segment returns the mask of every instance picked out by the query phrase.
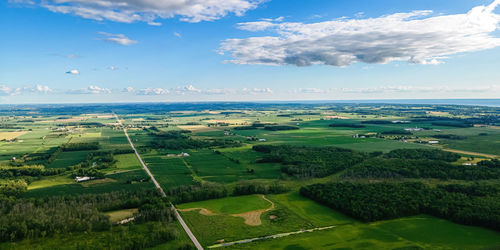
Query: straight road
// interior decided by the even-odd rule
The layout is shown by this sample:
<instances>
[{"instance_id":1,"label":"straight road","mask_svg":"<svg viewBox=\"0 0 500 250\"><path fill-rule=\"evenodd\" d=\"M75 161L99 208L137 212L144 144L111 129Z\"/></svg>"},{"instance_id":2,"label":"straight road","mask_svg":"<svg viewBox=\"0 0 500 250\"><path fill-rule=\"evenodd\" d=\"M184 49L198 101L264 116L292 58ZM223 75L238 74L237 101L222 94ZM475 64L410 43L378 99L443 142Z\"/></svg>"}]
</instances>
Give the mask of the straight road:
<instances>
[{"instance_id":1,"label":"straight road","mask_svg":"<svg viewBox=\"0 0 500 250\"><path fill-rule=\"evenodd\" d=\"M113 113L116 119L119 124L123 129L125 135L131 147L134 151L143 168L150 177L156 187L160 192L162 197L166 197L166 195L164 191L157 181L156 180L146 165L143 161L130 138L125 127L123 125L116 114ZM171 206L177 219L180 223L185 231L188 235L198 250L203 250L203 248L189 228L182 218L173 204L171 202Z\"/></svg>"}]
</instances>

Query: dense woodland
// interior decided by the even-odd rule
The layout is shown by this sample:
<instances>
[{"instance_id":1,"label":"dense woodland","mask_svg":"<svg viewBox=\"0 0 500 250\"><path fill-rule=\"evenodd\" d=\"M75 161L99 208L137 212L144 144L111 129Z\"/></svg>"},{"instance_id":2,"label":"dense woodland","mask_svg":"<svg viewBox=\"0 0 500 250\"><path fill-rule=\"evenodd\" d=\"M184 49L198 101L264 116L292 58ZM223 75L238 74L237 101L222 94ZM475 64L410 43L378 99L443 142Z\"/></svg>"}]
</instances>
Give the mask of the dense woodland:
<instances>
[{"instance_id":1,"label":"dense woodland","mask_svg":"<svg viewBox=\"0 0 500 250\"><path fill-rule=\"evenodd\" d=\"M363 161L367 156L367 154L353 151L348 149L344 149L333 147L320 147L316 148L312 147L303 147L283 145L282 146L262 145L257 145L252 148L256 151L267 154L258 162L267 162L282 163L282 172L292 176L304 178L307 177L322 177L333 174Z\"/></svg>"},{"instance_id":2,"label":"dense woodland","mask_svg":"<svg viewBox=\"0 0 500 250\"><path fill-rule=\"evenodd\" d=\"M140 223L150 221L159 221L170 224L175 218L167 201L160 198L156 191L150 190L125 191L97 194L91 194L67 196L59 196L34 199L17 198L18 193L2 189L3 193L0 197L0 238L0 242L20 240L26 238L47 237L58 233L91 232L97 232L109 230L112 226L107 215L102 212L130 208L139 208L135 223Z\"/></svg>"},{"instance_id":3,"label":"dense woodland","mask_svg":"<svg viewBox=\"0 0 500 250\"><path fill-rule=\"evenodd\" d=\"M342 173L342 177L349 178L433 178L445 180L449 179L466 180L478 180L495 179L500 176L500 168L496 167L491 167L479 165L475 166L454 165L443 161L431 160L424 159L420 160L397 158L390 159L377 157L365 161L348 169Z\"/></svg>"},{"instance_id":4,"label":"dense woodland","mask_svg":"<svg viewBox=\"0 0 500 250\"><path fill-rule=\"evenodd\" d=\"M192 139L188 134L187 136L188 131L160 131L156 128L157 129L149 129L150 134L156 137L156 139L151 141L150 146L151 148L176 150L185 149L215 148L232 147L236 147L241 145L241 142L232 140L215 139L213 140L204 140Z\"/></svg>"},{"instance_id":5,"label":"dense woodland","mask_svg":"<svg viewBox=\"0 0 500 250\"><path fill-rule=\"evenodd\" d=\"M362 183L338 182L338 183L318 184L303 187L299 190L302 195L363 221L374 221L420 214L429 214L463 224L487 227L496 230L500 230L500 189L498 185L484 184L466 184L440 185L436 187L431 187L419 182L401 182Z\"/></svg>"},{"instance_id":6,"label":"dense woodland","mask_svg":"<svg viewBox=\"0 0 500 250\"><path fill-rule=\"evenodd\" d=\"M299 178L322 177L341 172L340 177L345 178L432 178L445 180L449 179L466 180L480 180L495 179L500 176L500 167L487 161L476 166L470 166L458 165L449 163L459 159L460 155L454 153L429 149L397 149L385 154L376 152L368 154L334 147L306 147L282 145L284 146L256 145L252 149L266 154L258 162L275 162L283 164L281 171L291 176Z\"/></svg>"}]
</instances>

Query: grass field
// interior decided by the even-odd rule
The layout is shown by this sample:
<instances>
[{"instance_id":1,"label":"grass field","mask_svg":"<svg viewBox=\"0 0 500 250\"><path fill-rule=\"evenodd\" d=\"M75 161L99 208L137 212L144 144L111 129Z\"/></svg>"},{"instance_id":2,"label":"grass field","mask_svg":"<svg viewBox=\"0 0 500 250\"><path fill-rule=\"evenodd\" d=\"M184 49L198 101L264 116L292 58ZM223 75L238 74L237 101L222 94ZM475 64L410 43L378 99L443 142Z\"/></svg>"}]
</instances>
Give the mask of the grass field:
<instances>
[{"instance_id":1,"label":"grass field","mask_svg":"<svg viewBox=\"0 0 500 250\"><path fill-rule=\"evenodd\" d=\"M470 227L456 224L440 219L428 216L415 216L395 220L391 220L369 224L363 224L359 223L353 224L343 225L328 230L301 234L282 238L260 241L233 246L232 249L295 249L299 250L306 249L497 249L500 245L500 233L476 227Z\"/></svg>"},{"instance_id":2,"label":"grass field","mask_svg":"<svg viewBox=\"0 0 500 250\"><path fill-rule=\"evenodd\" d=\"M262 209L269 207L269 203L257 195L252 195L250 196L243 196L231 197L213 200L209 201L195 202L184 204L177 206L177 208L182 210L192 208L204 208L210 211L215 214L236 214Z\"/></svg>"},{"instance_id":3,"label":"grass field","mask_svg":"<svg viewBox=\"0 0 500 250\"><path fill-rule=\"evenodd\" d=\"M68 175L60 175L58 176L51 176L43 177L39 180L34 181L28 185L28 190L30 190L44 188L60 185L69 184L73 184L76 182Z\"/></svg>"},{"instance_id":4,"label":"grass field","mask_svg":"<svg viewBox=\"0 0 500 250\"><path fill-rule=\"evenodd\" d=\"M56 159L46 167L50 168L64 168L68 167L73 166L84 161L87 157L90 152L91 151L71 151L67 152L62 152L58 154Z\"/></svg>"},{"instance_id":5,"label":"grass field","mask_svg":"<svg viewBox=\"0 0 500 250\"><path fill-rule=\"evenodd\" d=\"M353 220L326 207L317 204L301 197L296 193L279 195L273 195L265 196L276 205L272 210L265 212L260 215L261 225L254 226L245 224L245 219L232 215L251 211L269 208L270 204L257 195L234 197L198 202L189 203L178 205L185 220L202 243L206 245L212 245L223 239L227 242L249 238L287 232L297 230L313 228L321 226L353 223ZM190 208L204 208L214 213L210 215L201 214L199 210L185 211L181 211Z\"/></svg>"},{"instance_id":6,"label":"grass field","mask_svg":"<svg viewBox=\"0 0 500 250\"><path fill-rule=\"evenodd\" d=\"M133 217L134 213L135 213L139 212L137 208L133 208L131 209L125 209L108 212L106 213L110 218L109 217L110 222L115 223L116 223L125 219L127 219Z\"/></svg>"},{"instance_id":7,"label":"grass field","mask_svg":"<svg viewBox=\"0 0 500 250\"><path fill-rule=\"evenodd\" d=\"M230 215L260 209L267 205L258 202L258 196L248 196L234 197L182 204L177 207L182 210L192 208L204 208L213 213L208 215L202 213L198 210L186 211L181 212L184 218L200 241L206 246L212 245L222 242L230 242L250 238L319 227L336 226L331 229L295 235L282 238L265 240L228 247L228 249L339 249L347 248L364 249L391 249L409 247L432 249L481 249L485 247L500 247L500 233L482 228L459 225L445 220L423 215L371 223L362 223L301 196L296 192L266 196L275 203L277 208L261 215L262 225L258 226L245 225L242 219ZM274 220L270 216L276 216Z\"/></svg>"}]
</instances>

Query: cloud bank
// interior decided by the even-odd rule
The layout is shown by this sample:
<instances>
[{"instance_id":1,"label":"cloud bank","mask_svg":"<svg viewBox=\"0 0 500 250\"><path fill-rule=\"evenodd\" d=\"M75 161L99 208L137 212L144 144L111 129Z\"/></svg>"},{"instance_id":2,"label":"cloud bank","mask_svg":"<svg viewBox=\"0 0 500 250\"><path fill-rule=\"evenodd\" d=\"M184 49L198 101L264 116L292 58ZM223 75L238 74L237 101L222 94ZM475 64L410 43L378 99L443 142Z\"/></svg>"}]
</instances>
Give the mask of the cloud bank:
<instances>
[{"instance_id":1,"label":"cloud bank","mask_svg":"<svg viewBox=\"0 0 500 250\"><path fill-rule=\"evenodd\" d=\"M261 31L274 32L276 36L261 36L238 39L227 39L221 44L220 52L230 54L233 59L226 62L241 64L287 65L306 66L321 64L341 67L360 62L374 64L381 64L393 61L404 61L417 64L439 64L449 56L461 53L485 50L500 46L500 38L494 37L492 33L499 30L500 16L494 13L495 8L500 4L500 0L496 0L488 6L476 6L466 14L443 15L432 16L432 11L415 11L408 13L397 13L376 18L360 19L340 19L331 21L312 23L286 22L262 20L257 22L249 22L237 24L239 29L255 32Z\"/></svg>"},{"instance_id":2,"label":"cloud bank","mask_svg":"<svg viewBox=\"0 0 500 250\"><path fill-rule=\"evenodd\" d=\"M181 21L192 22L211 21L219 19L229 14L233 14L239 16L243 15L246 11L256 8L259 4L266 0L48 0L34 1L23 1L28 4L37 4L53 12L74 15L84 18L101 21L106 20L117 22L129 23L138 22L146 22L151 25L162 25L155 20L171 18L179 16Z\"/></svg>"}]
</instances>

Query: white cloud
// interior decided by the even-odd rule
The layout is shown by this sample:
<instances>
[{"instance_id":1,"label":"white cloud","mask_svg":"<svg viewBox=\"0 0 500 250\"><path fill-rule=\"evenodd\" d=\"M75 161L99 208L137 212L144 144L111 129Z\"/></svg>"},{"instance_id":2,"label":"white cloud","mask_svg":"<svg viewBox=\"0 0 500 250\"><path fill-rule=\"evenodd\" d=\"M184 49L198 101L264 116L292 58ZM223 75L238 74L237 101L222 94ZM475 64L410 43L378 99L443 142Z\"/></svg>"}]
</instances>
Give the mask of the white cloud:
<instances>
[{"instance_id":1,"label":"white cloud","mask_svg":"<svg viewBox=\"0 0 500 250\"><path fill-rule=\"evenodd\" d=\"M98 86L92 85L90 85L90 86L84 89L69 90L65 92L68 94L110 94L111 92L111 90L107 88L102 88Z\"/></svg>"},{"instance_id":2,"label":"white cloud","mask_svg":"<svg viewBox=\"0 0 500 250\"><path fill-rule=\"evenodd\" d=\"M240 91L243 93L250 94L271 94L274 92L269 88L244 88Z\"/></svg>"},{"instance_id":3,"label":"white cloud","mask_svg":"<svg viewBox=\"0 0 500 250\"><path fill-rule=\"evenodd\" d=\"M297 93L316 94L325 93L328 91L317 88L298 88L300 89L293 91Z\"/></svg>"},{"instance_id":4,"label":"white cloud","mask_svg":"<svg viewBox=\"0 0 500 250\"><path fill-rule=\"evenodd\" d=\"M211 21L219 19L229 14L242 15L247 11L256 8L259 4L266 0L38 0L37 3L53 12L75 15L83 18L96 20L100 21L107 20L126 23L139 22L145 22L151 25L162 25L154 20L163 19L179 16L180 20L190 22ZM22 1L20 0L9 0L12 1ZM36 4L32 0L32 4Z\"/></svg>"},{"instance_id":5,"label":"white cloud","mask_svg":"<svg viewBox=\"0 0 500 250\"><path fill-rule=\"evenodd\" d=\"M129 38L123 34L115 34L103 32L99 32L97 33L104 36L98 39L121 45L127 46L135 44L139 43L138 42Z\"/></svg>"},{"instance_id":6,"label":"white cloud","mask_svg":"<svg viewBox=\"0 0 500 250\"><path fill-rule=\"evenodd\" d=\"M36 85L31 87L31 86L24 87L22 90L23 92L40 93L49 93L53 91L52 89L47 86L38 84Z\"/></svg>"},{"instance_id":7,"label":"white cloud","mask_svg":"<svg viewBox=\"0 0 500 250\"><path fill-rule=\"evenodd\" d=\"M139 95L163 95L168 94L171 92L167 89L159 88L144 88L146 89L142 89L136 92Z\"/></svg>"},{"instance_id":8,"label":"white cloud","mask_svg":"<svg viewBox=\"0 0 500 250\"><path fill-rule=\"evenodd\" d=\"M8 3L15 4L35 4L35 2L31 0L8 0Z\"/></svg>"},{"instance_id":9,"label":"white cloud","mask_svg":"<svg viewBox=\"0 0 500 250\"><path fill-rule=\"evenodd\" d=\"M250 31L268 31L275 32L277 36L270 36L252 37L240 39L227 39L221 44L220 53L230 53L233 59L227 62L242 64L288 65L305 66L316 64L323 64L342 67L358 62L371 63L387 63L393 61L405 61L418 64L439 64L448 56L460 53L484 50L500 46L500 38L494 37L492 33L499 30L500 16L493 12L500 3L500 0L496 0L488 6L477 6L465 14L443 15L431 16L432 11L415 11L408 13L397 13L376 18L360 19L347 19L343 18L331 21L312 23L300 23L269 21L248 22L238 24L238 28Z\"/></svg>"},{"instance_id":10,"label":"white cloud","mask_svg":"<svg viewBox=\"0 0 500 250\"><path fill-rule=\"evenodd\" d=\"M179 38L182 38L182 35L180 33L176 32L174 32L173 35Z\"/></svg>"},{"instance_id":11,"label":"white cloud","mask_svg":"<svg viewBox=\"0 0 500 250\"><path fill-rule=\"evenodd\" d=\"M118 70L118 67L113 66L109 66L108 69L112 71Z\"/></svg>"},{"instance_id":12,"label":"white cloud","mask_svg":"<svg viewBox=\"0 0 500 250\"><path fill-rule=\"evenodd\" d=\"M7 86L2 84L0 84L0 95L3 96L12 96L31 93L41 93L43 94L52 92L53 90L51 89L47 86L42 85L28 86L13 88Z\"/></svg>"},{"instance_id":13,"label":"white cloud","mask_svg":"<svg viewBox=\"0 0 500 250\"><path fill-rule=\"evenodd\" d=\"M80 73L79 70L73 69L68 71L67 70L66 74L77 75L81 74Z\"/></svg>"}]
</instances>

